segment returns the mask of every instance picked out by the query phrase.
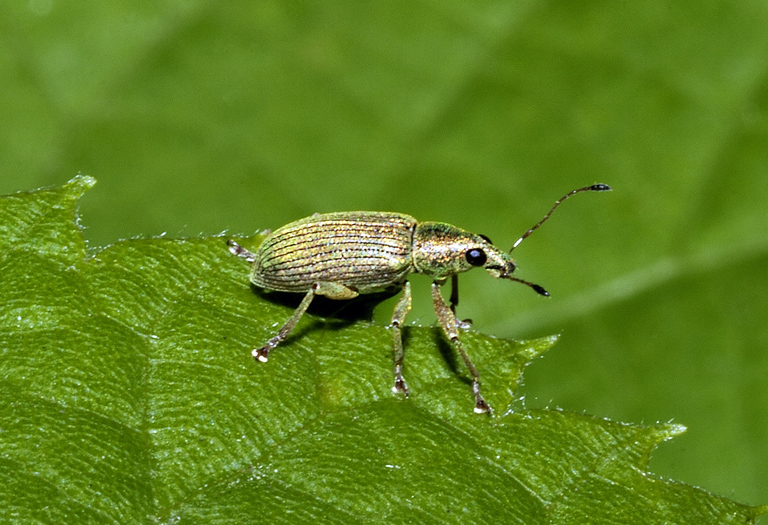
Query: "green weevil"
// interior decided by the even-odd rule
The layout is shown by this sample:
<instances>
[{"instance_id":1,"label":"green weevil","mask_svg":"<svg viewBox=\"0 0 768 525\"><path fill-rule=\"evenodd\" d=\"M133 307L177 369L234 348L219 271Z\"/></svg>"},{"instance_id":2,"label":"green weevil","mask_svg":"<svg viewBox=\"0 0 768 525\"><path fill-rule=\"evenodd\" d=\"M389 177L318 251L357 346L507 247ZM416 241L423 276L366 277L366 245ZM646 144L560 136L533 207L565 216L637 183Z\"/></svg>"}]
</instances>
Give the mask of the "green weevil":
<instances>
[{"instance_id":1,"label":"green weevil","mask_svg":"<svg viewBox=\"0 0 768 525\"><path fill-rule=\"evenodd\" d=\"M353 299L359 295L390 290L403 291L395 307L391 322L394 335L394 392L408 396L408 389L403 376L403 360L402 325L411 305L411 289L407 277L414 272L432 277L432 298L438 321L444 333L460 355L471 375L476 413L488 413L492 409L481 394L479 374L459 338L459 330L467 328L468 323L457 318L454 311L458 302L458 274L481 266L493 277L515 281L527 285L541 295L548 296L548 292L540 286L513 276L516 264L510 254L522 241L543 224L563 201L578 193L589 191L611 191L606 184L595 184L569 192L559 199L545 216L517 240L508 252L498 249L487 236L474 234L449 224L438 222L419 222L409 215L387 212L345 212L318 214L290 223L269 234L255 252L250 252L231 240L227 241L231 253L245 259L253 264L251 284L268 291L304 293L304 298L291 316L274 337L251 353L258 361L266 362L270 352L290 334L315 297L320 295L337 300ZM443 298L439 288L450 278L452 286L450 305Z\"/></svg>"}]
</instances>

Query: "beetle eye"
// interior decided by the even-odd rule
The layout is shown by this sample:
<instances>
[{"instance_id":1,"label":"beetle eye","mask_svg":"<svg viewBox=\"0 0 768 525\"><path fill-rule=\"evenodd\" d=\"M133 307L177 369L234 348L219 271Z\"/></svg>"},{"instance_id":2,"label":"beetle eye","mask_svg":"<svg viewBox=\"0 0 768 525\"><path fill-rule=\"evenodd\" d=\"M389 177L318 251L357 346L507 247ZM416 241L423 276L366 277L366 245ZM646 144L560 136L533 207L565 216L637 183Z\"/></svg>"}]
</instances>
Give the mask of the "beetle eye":
<instances>
[{"instance_id":1,"label":"beetle eye","mask_svg":"<svg viewBox=\"0 0 768 525\"><path fill-rule=\"evenodd\" d=\"M471 249L466 252L466 258L469 263L473 266L482 266L486 262L487 258L485 253L482 249L474 248L476 249Z\"/></svg>"}]
</instances>

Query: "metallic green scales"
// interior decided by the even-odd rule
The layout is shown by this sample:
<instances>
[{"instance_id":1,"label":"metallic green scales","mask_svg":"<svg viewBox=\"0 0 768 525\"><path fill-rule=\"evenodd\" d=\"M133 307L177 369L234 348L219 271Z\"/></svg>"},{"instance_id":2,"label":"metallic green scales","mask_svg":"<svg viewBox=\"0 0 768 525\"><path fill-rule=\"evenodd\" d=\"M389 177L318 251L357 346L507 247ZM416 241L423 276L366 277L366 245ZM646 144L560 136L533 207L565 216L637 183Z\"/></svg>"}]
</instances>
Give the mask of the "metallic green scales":
<instances>
[{"instance_id":1,"label":"metallic green scales","mask_svg":"<svg viewBox=\"0 0 768 525\"><path fill-rule=\"evenodd\" d=\"M317 214L294 222L280 228L267 237L257 251L251 280L257 286L276 291L305 293L313 283L320 281L342 283L362 293L377 291L405 281L408 274L414 272L411 255L414 229L417 223L415 218L403 214L380 212L339 213Z\"/></svg>"}]
</instances>

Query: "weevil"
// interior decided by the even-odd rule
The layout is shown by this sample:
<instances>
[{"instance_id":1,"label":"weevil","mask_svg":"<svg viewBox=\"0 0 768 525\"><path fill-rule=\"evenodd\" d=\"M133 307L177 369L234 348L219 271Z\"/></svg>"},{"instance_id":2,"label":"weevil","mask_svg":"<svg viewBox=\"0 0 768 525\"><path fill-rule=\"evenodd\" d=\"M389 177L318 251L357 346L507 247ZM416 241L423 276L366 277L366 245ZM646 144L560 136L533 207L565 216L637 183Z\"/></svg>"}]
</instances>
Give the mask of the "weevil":
<instances>
[{"instance_id":1,"label":"weevil","mask_svg":"<svg viewBox=\"0 0 768 525\"><path fill-rule=\"evenodd\" d=\"M432 298L438 321L445 335L462 358L472 378L475 413L489 413L491 408L482 395L479 373L460 340L460 331L469 325L456 317L455 310L458 303L458 274L477 267L483 267L492 277L514 281L527 285L540 295L550 296L543 287L513 276L516 264L510 254L522 241L543 224L563 201L578 193L590 191L611 191L606 184L596 184L571 191L559 199L544 217L517 240L509 251L499 250L488 238L442 222L419 222L409 215L387 212L345 212L318 214L287 224L270 234L253 253L231 240L226 241L231 253L253 264L251 284L269 291L300 293L305 295L293 314L276 334L251 354L259 361L266 362L271 351L287 338L317 294L336 300L350 300L360 295L390 290L403 291L395 307L391 322L394 338L394 392L408 396L409 391L403 376L404 350L402 340L403 323L412 303L409 274L418 273L432 277ZM442 296L440 288L450 277L451 283L450 305Z\"/></svg>"}]
</instances>

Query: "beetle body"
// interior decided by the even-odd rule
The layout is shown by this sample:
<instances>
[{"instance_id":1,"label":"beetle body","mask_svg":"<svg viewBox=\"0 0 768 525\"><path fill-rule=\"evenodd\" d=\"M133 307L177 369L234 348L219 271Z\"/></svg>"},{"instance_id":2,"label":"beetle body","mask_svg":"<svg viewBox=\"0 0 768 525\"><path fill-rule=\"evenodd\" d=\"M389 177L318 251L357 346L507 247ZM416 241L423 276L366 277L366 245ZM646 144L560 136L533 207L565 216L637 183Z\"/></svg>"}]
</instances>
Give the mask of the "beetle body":
<instances>
[{"instance_id":1,"label":"beetle body","mask_svg":"<svg viewBox=\"0 0 768 525\"><path fill-rule=\"evenodd\" d=\"M269 290L285 292L306 293L315 282L341 283L357 294L377 292L394 287L401 288L410 273L422 273L438 281L443 281L452 275L485 265L496 278L502 273L511 273L514 263L511 257L493 246L487 238L444 223L434 222L418 223L415 218L404 214L380 212L342 212L314 215L283 226L268 236L255 252L251 280L256 286ZM473 257L467 255L472 249L478 253Z\"/></svg>"},{"instance_id":2,"label":"beetle body","mask_svg":"<svg viewBox=\"0 0 768 525\"><path fill-rule=\"evenodd\" d=\"M476 413L490 412L490 408L480 393L479 375L459 339L459 329L468 326L454 316L458 300L458 274L481 266L493 277L518 281L530 286L541 295L549 295L542 287L511 276L516 266L510 254L495 247L487 237L441 222L419 222L409 215L387 212L341 212L313 215L281 227L269 235L255 252L248 251L233 241L227 241L232 253L254 263L250 282L265 290L306 294L303 300L279 332L262 347L252 352L259 361L267 361L269 352L289 335L317 294L339 300L351 299L359 295L387 290L404 290L392 316L395 356L395 391L409 395L402 372L403 352L401 327L411 306L410 286L406 278L413 273L421 273L433 279L432 298L439 325L461 356L472 376ZM525 233L514 246L542 224L562 201L578 192L610 190L606 185L593 185L565 194L539 223ZM452 282L451 305L447 304L441 295L440 287L449 277Z\"/></svg>"},{"instance_id":3,"label":"beetle body","mask_svg":"<svg viewBox=\"0 0 768 525\"><path fill-rule=\"evenodd\" d=\"M315 282L332 282L341 284L358 293L377 292L395 285L401 285L413 270L412 245L413 229L417 223L415 219L402 213L346 212L341 213L317 214L294 222L280 228L267 237L256 251L251 280L256 286L273 291L306 293Z\"/></svg>"}]
</instances>

